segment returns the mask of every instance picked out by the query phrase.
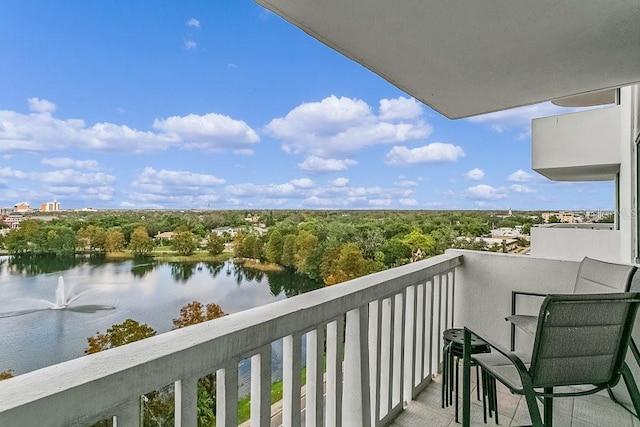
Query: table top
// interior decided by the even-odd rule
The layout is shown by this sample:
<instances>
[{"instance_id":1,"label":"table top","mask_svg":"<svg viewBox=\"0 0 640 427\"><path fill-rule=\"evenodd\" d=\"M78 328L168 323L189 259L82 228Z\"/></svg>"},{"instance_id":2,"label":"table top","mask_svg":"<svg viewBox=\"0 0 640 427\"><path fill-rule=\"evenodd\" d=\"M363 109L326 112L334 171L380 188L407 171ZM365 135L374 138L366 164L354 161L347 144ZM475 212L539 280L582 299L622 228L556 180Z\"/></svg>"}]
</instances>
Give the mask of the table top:
<instances>
[{"instance_id":1,"label":"table top","mask_svg":"<svg viewBox=\"0 0 640 427\"><path fill-rule=\"evenodd\" d=\"M450 342L457 344L463 345L464 333L462 328L451 328L453 329L448 329L443 332L443 340ZM471 347L488 346L487 342L486 342L472 333L471 336Z\"/></svg>"}]
</instances>

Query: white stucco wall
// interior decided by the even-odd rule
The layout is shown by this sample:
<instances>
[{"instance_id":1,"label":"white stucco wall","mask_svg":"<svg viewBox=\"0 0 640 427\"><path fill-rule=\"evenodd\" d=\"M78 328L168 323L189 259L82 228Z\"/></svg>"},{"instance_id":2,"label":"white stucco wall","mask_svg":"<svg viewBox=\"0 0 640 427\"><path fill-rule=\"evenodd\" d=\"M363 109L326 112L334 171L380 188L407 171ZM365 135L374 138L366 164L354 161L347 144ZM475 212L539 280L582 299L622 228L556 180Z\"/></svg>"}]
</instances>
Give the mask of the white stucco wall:
<instances>
[{"instance_id":1,"label":"white stucco wall","mask_svg":"<svg viewBox=\"0 0 640 427\"><path fill-rule=\"evenodd\" d=\"M618 262L622 261L621 244L622 237L620 230L600 230L573 228L563 228L531 227L531 255L537 257L579 261L586 256L610 262Z\"/></svg>"}]
</instances>

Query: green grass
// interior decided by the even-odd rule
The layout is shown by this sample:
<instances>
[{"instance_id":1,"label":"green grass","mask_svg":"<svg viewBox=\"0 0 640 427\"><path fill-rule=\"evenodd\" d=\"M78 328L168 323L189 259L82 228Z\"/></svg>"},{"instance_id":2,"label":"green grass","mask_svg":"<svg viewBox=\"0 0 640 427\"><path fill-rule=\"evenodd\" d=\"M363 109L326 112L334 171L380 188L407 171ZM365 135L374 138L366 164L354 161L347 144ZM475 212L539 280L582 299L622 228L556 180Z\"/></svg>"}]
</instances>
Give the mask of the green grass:
<instances>
[{"instance_id":1,"label":"green grass","mask_svg":"<svg viewBox=\"0 0 640 427\"><path fill-rule=\"evenodd\" d=\"M238 405L238 422L239 424L250 419L250 413L251 399L249 395L239 400ZM271 404L281 401L283 397L283 381L277 381L272 383L271 390ZM306 385L306 367L303 367L301 374L301 385Z\"/></svg>"}]
</instances>

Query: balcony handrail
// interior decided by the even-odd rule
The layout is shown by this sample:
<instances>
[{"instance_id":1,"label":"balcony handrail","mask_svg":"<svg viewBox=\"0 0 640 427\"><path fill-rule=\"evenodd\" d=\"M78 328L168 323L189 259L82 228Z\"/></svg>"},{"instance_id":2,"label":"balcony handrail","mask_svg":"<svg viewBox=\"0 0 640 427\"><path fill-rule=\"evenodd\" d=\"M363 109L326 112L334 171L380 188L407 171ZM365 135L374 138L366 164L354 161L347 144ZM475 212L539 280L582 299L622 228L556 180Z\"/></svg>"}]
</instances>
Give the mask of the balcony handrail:
<instances>
[{"instance_id":1,"label":"balcony handrail","mask_svg":"<svg viewBox=\"0 0 640 427\"><path fill-rule=\"evenodd\" d=\"M40 369L0 382L0 425L79 425L92 422L106 414L131 412L137 397L172 383L182 381L193 384L193 380L220 369L228 368L244 358L254 356L273 342L287 336L298 336L337 319L372 302L394 297L409 287L425 283L442 274L447 274L462 264L462 255L453 253L441 255L425 260L351 280L346 282L185 328L175 330L123 346Z\"/></svg>"}]
</instances>

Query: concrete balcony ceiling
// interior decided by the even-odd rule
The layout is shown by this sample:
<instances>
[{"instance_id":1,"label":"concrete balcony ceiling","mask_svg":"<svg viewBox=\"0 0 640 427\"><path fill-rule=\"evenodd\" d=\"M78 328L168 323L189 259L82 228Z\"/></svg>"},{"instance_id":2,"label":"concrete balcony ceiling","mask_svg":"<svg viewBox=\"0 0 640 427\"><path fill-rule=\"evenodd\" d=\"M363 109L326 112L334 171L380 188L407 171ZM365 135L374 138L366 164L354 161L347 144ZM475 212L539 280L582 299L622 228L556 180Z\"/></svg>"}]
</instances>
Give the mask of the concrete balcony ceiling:
<instances>
[{"instance_id":1,"label":"concrete balcony ceiling","mask_svg":"<svg viewBox=\"0 0 640 427\"><path fill-rule=\"evenodd\" d=\"M640 82L640 0L579 1L559 0L518 1L506 0L482 1L372 0L255 0L320 41L366 67L449 118L459 118L623 86Z\"/></svg>"}]
</instances>

